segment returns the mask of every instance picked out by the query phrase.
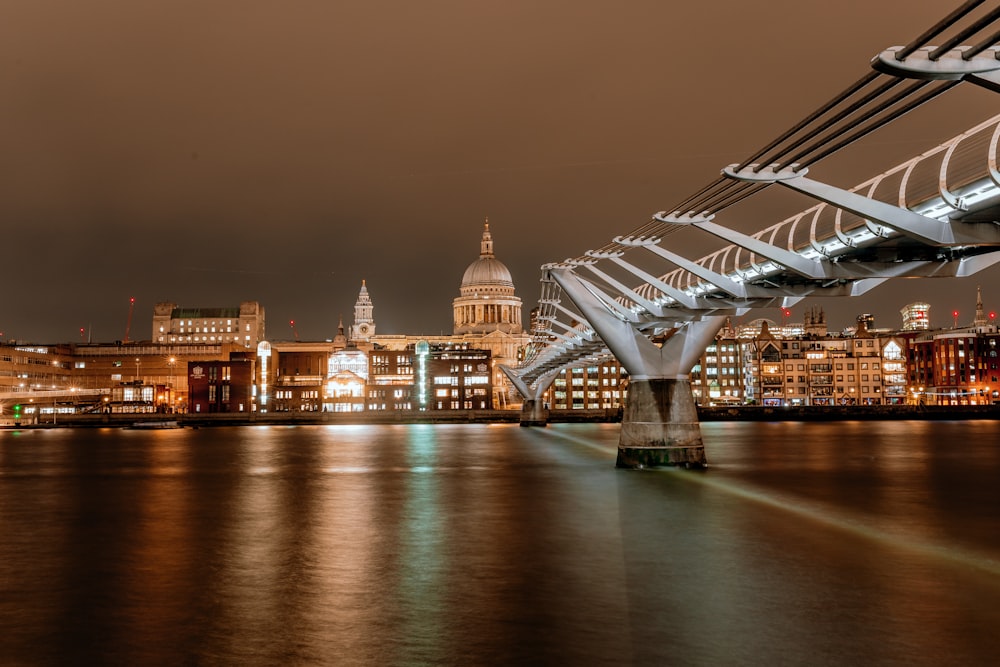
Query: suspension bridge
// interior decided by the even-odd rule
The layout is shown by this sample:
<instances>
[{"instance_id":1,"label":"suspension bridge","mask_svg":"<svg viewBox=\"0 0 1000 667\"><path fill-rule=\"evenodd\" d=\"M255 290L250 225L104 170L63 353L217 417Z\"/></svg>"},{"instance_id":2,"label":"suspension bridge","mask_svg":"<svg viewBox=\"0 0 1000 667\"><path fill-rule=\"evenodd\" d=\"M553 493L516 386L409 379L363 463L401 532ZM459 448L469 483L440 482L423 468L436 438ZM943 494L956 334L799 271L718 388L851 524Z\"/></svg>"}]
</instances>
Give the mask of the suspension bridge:
<instances>
[{"instance_id":1,"label":"suspension bridge","mask_svg":"<svg viewBox=\"0 0 1000 667\"><path fill-rule=\"evenodd\" d=\"M541 289L528 352L519 366L502 368L524 398L522 425L545 425L547 417L542 395L562 369L614 356L629 373L630 384L620 432L617 466L627 468L666 466L704 467L707 463L688 373L726 320L757 308L788 307L807 297L849 297L863 294L894 278L968 277L1000 261L1000 173L997 166L1000 114L848 190L813 178L810 170L829 157L960 85L974 85L1000 94L1000 8L977 0L964 3L909 43L875 53L865 75L742 162L722 167L718 178L670 208L654 214L640 226L578 256L542 265ZM772 186L791 189L817 202L814 206L749 235L724 224L726 210ZM723 245L717 250L694 260L678 251L670 236L694 228Z\"/></svg>"}]
</instances>

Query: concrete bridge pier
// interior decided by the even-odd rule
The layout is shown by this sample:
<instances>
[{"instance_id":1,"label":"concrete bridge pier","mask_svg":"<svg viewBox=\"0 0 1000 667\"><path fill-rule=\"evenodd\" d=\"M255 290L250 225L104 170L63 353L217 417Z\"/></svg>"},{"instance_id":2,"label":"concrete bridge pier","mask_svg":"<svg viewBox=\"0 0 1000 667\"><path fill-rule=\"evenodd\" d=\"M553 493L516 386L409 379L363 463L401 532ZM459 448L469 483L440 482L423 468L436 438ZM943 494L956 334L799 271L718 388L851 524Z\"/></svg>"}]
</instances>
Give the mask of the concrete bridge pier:
<instances>
[{"instance_id":1,"label":"concrete bridge pier","mask_svg":"<svg viewBox=\"0 0 1000 667\"><path fill-rule=\"evenodd\" d=\"M525 427L531 427L535 426L542 427L546 427L548 423L549 411L542 400L530 399L525 399L522 405L520 417L520 426Z\"/></svg>"},{"instance_id":2,"label":"concrete bridge pier","mask_svg":"<svg viewBox=\"0 0 1000 667\"><path fill-rule=\"evenodd\" d=\"M704 468L707 464L697 413L689 379L647 379L630 381L621 427L616 467L641 469L649 467L678 466L689 468Z\"/></svg>"}]
</instances>

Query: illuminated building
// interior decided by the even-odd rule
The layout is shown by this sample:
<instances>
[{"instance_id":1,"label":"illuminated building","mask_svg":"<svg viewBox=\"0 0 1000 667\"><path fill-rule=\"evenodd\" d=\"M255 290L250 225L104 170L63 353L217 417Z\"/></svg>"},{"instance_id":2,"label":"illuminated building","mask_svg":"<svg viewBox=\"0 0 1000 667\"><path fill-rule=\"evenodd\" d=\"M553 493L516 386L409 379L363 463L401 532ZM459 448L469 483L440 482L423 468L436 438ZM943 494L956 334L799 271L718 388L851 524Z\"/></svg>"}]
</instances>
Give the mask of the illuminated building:
<instances>
[{"instance_id":1,"label":"illuminated building","mask_svg":"<svg viewBox=\"0 0 1000 667\"><path fill-rule=\"evenodd\" d=\"M1000 342L995 313L986 314L983 307L981 289L977 288L976 314L972 326L921 333L910 341L907 369L910 385L909 395L912 402L934 405L983 405L1000 401L1000 372L998 356Z\"/></svg>"},{"instance_id":2,"label":"illuminated building","mask_svg":"<svg viewBox=\"0 0 1000 667\"><path fill-rule=\"evenodd\" d=\"M367 409L373 411L400 410L434 411L443 410L486 410L492 408L492 354L487 350L476 349L466 344L432 344L422 339L403 350L374 349L369 355L370 364L367 391Z\"/></svg>"},{"instance_id":3,"label":"illuminated building","mask_svg":"<svg viewBox=\"0 0 1000 667\"><path fill-rule=\"evenodd\" d=\"M255 362L254 353L233 353L227 361L192 361L187 364L189 403L189 412L200 414L229 413L248 413L253 411L254 371Z\"/></svg>"},{"instance_id":4,"label":"illuminated building","mask_svg":"<svg viewBox=\"0 0 1000 667\"><path fill-rule=\"evenodd\" d=\"M601 362L563 369L556 377L547 395L550 408L558 410L613 410L619 408L627 391L627 373L616 359L610 358Z\"/></svg>"},{"instance_id":5,"label":"illuminated building","mask_svg":"<svg viewBox=\"0 0 1000 667\"><path fill-rule=\"evenodd\" d=\"M464 274L460 288L460 296L453 300L454 334L487 334L497 330L509 334L520 334L523 330L520 298L515 295L515 289L509 269L494 255L492 235L487 221L484 226L479 258L469 265Z\"/></svg>"},{"instance_id":6,"label":"illuminated building","mask_svg":"<svg viewBox=\"0 0 1000 667\"><path fill-rule=\"evenodd\" d=\"M768 320L760 321L760 333L741 342L741 353L744 362L743 379L746 403L768 406L810 406L900 404L906 402L906 385L903 367L907 345L907 337L868 331L866 317L858 318L858 327L851 335L819 333L790 337L772 334Z\"/></svg>"},{"instance_id":7,"label":"illuminated building","mask_svg":"<svg viewBox=\"0 0 1000 667\"><path fill-rule=\"evenodd\" d=\"M329 362L334 349L331 342L270 341L271 358L269 364L271 401L268 409L277 412L318 412L324 409L324 394L329 378Z\"/></svg>"},{"instance_id":8,"label":"illuminated building","mask_svg":"<svg viewBox=\"0 0 1000 667\"><path fill-rule=\"evenodd\" d=\"M690 380L695 402L702 406L725 405L735 405L743 403L743 362L741 354L742 347L729 320L707 347L690 373Z\"/></svg>"},{"instance_id":9,"label":"illuminated building","mask_svg":"<svg viewBox=\"0 0 1000 667\"><path fill-rule=\"evenodd\" d=\"M367 342L375 335L375 324L373 314L373 303L368 292L365 280L362 280L362 285L354 309L354 322L351 328L351 333L350 338L354 343Z\"/></svg>"},{"instance_id":10,"label":"illuminated building","mask_svg":"<svg viewBox=\"0 0 1000 667\"><path fill-rule=\"evenodd\" d=\"M257 302L245 301L237 308L228 307L218 308L179 308L177 304L166 302L157 303L153 308L152 329L153 342L164 344L193 344L230 343L254 349L260 341L265 339L265 321L264 308Z\"/></svg>"},{"instance_id":11,"label":"illuminated building","mask_svg":"<svg viewBox=\"0 0 1000 667\"><path fill-rule=\"evenodd\" d=\"M903 331L909 331L930 330L930 325L929 304L921 302L914 302L899 310L903 320Z\"/></svg>"}]
</instances>

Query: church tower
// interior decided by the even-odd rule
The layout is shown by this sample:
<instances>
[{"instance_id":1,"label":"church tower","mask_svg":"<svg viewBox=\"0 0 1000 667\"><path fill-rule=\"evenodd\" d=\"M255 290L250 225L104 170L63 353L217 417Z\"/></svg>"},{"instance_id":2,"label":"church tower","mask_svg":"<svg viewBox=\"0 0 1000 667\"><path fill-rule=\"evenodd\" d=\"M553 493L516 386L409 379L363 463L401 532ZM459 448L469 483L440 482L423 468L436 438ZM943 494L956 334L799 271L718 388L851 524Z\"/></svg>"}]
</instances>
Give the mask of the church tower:
<instances>
[{"instance_id":1,"label":"church tower","mask_svg":"<svg viewBox=\"0 0 1000 667\"><path fill-rule=\"evenodd\" d=\"M985 313L982 299L981 286L977 286L977 299L974 323L974 327L982 327L987 325L988 321Z\"/></svg>"},{"instance_id":2,"label":"church tower","mask_svg":"<svg viewBox=\"0 0 1000 667\"><path fill-rule=\"evenodd\" d=\"M367 289L365 280L363 280L357 301L354 308L354 323L351 328L351 340L355 342L363 341L368 342L375 333L375 325L373 317L373 305Z\"/></svg>"}]
</instances>

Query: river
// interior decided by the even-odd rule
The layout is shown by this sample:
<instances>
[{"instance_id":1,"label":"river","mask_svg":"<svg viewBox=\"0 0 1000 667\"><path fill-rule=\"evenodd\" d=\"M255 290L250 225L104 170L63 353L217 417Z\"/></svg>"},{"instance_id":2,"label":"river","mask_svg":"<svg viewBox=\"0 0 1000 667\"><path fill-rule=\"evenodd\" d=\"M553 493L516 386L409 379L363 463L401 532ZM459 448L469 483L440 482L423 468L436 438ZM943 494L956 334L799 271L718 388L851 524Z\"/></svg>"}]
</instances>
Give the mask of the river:
<instances>
[{"instance_id":1,"label":"river","mask_svg":"<svg viewBox=\"0 0 1000 667\"><path fill-rule=\"evenodd\" d=\"M709 467L706 471L614 469L618 425L562 424L534 430L511 425L263 426L166 430L82 429L0 431L0 665L494 665L986 665L1000 652L1000 421L703 423Z\"/></svg>"}]
</instances>

